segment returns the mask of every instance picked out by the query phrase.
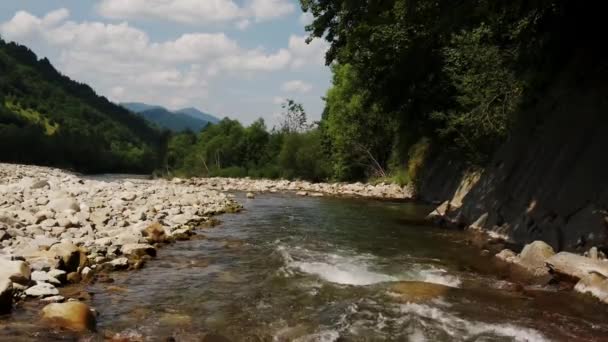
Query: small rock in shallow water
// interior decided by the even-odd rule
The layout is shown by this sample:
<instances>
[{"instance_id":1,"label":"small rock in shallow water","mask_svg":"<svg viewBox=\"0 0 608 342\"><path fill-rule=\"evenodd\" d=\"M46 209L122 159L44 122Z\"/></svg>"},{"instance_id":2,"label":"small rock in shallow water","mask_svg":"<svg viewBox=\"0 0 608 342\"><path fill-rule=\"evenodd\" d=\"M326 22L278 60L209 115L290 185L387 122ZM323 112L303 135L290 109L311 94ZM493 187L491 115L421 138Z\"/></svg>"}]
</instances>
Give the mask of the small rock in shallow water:
<instances>
[{"instance_id":1,"label":"small rock in shallow water","mask_svg":"<svg viewBox=\"0 0 608 342\"><path fill-rule=\"evenodd\" d=\"M148 244L127 244L123 246L122 245L121 252L125 255L139 256L140 257L146 255L152 256L156 256L156 249L152 246Z\"/></svg>"},{"instance_id":2,"label":"small rock in shallow water","mask_svg":"<svg viewBox=\"0 0 608 342\"><path fill-rule=\"evenodd\" d=\"M12 308L13 290L13 286L11 281L7 279L0 279L0 314L4 314L10 312Z\"/></svg>"},{"instance_id":3,"label":"small rock in shallow water","mask_svg":"<svg viewBox=\"0 0 608 342\"><path fill-rule=\"evenodd\" d=\"M45 297L58 295L59 293L58 289L54 286L52 284L40 282L36 285L25 290L25 294L28 296L33 297Z\"/></svg>"},{"instance_id":4,"label":"small rock in shallow water","mask_svg":"<svg viewBox=\"0 0 608 342\"><path fill-rule=\"evenodd\" d=\"M65 297L64 297L60 295L58 295L54 296L48 297L41 299L42 302L51 303L59 303L65 301Z\"/></svg>"},{"instance_id":5,"label":"small rock in shallow water","mask_svg":"<svg viewBox=\"0 0 608 342\"><path fill-rule=\"evenodd\" d=\"M10 260L0 259L0 280L9 280L13 282L26 285L30 282L31 272L29 265L23 261L14 261Z\"/></svg>"},{"instance_id":6,"label":"small rock in shallow water","mask_svg":"<svg viewBox=\"0 0 608 342\"><path fill-rule=\"evenodd\" d=\"M254 199L255 197L256 196L252 193L250 192L246 194L246 198L250 199Z\"/></svg>"},{"instance_id":7,"label":"small rock in shallow water","mask_svg":"<svg viewBox=\"0 0 608 342\"><path fill-rule=\"evenodd\" d=\"M64 303L55 303L45 306L42 310L42 316L44 321L51 325L79 332L90 331L94 331L96 327L96 318L89 306L83 303L75 301Z\"/></svg>"},{"instance_id":8,"label":"small rock in shallow water","mask_svg":"<svg viewBox=\"0 0 608 342\"><path fill-rule=\"evenodd\" d=\"M590 273L590 274L581 279L574 287L575 291L582 293L589 293L604 303L608 304L608 278L605 277L597 273Z\"/></svg>"},{"instance_id":9,"label":"small rock in shallow water","mask_svg":"<svg viewBox=\"0 0 608 342\"><path fill-rule=\"evenodd\" d=\"M430 283L410 281L404 281L402 282L394 283L389 287L389 291L398 295L399 298L408 302L425 302L445 295L450 289L448 286Z\"/></svg>"}]
</instances>

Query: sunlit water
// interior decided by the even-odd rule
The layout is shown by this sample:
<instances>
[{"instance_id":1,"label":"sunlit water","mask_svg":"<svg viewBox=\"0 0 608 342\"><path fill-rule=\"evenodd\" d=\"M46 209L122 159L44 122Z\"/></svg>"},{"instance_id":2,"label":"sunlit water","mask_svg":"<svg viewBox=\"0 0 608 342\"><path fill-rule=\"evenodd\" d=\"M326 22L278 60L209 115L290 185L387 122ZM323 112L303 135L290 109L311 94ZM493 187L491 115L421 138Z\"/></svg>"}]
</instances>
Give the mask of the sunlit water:
<instances>
[{"instance_id":1,"label":"sunlit water","mask_svg":"<svg viewBox=\"0 0 608 342\"><path fill-rule=\"evenodd\" d=\"M87 289L93 293L91 304L99 311L98 332L92 339L102 339L116 334L153 341L164 341L171 336L178 341L199 341L208 333L207 341L221 340L219 336L235 341L546 341L608 340L608 308L587 297L567 292L501 290L506 283L490 256L482 256L479 249L468 244L469 235L414 224L429 211L428 207L415 204L320 198L301 198L288 195L266 194L251 200L238 197L247 210L239 214L221 216L223 224L218 227L199 231L207 238L178 243L160 250L158 258L141 271L114 274L114 284L96 284ZM36 316L23 308L1 322L0 340L71 339L75 336L42 330L38 325L16 324L24 321L36 323ZM391 287L403 281L439 284L440 293L412 298L394 292Z\"/></svg>"}]
</instances>

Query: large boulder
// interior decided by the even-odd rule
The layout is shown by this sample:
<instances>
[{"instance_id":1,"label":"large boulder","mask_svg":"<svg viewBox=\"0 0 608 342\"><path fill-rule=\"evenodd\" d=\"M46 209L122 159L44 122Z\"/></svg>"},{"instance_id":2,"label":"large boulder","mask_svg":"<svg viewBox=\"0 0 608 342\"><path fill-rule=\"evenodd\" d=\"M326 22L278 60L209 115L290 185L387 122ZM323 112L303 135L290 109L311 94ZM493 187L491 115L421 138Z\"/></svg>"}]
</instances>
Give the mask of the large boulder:
<instances>
[{"instance_id":1,"label":"large boulder","mask_svg":"<svg viewBox=\"0 0 608 342\"><path fill-rule=\"evenodd\" d=\"M591 273L596 273L604 277L608 277L608 262L601 260L596 260L579 255L567 252L561 252L549 258L546 262L550 269L557 274L564 275L575 280L579 280L584 278Z\"/></svg>"},{"instance_id":2,"label":"large boulder","mask_svg":"<svg viewBox=\"0 0 608 342\"><path fill-rule=\"evenodd\" d=\"M510 250L506 249L496 255L497 258L508 263L511 263L519 266L532 275L537 277L548 276L549 272L549 269L546 265L546 261L555 254L555 253L552 247L542 241L535 241L525 246L519 256Z\"/></svg>"},{"instance_id":3,"label":"large boulder","mask_svg":"<svg viewBox=\"0 0 608 342\"><path fill-rule=\"evenodd\" d=\"M0 279L0 314L5 314L11 311L12 307L13 289L12 282L7 279Z\"/></svg>"},{"instance_id":4,"label":"large boulder","mask_svg":"<svg viewBox=\"0 0 608 342\"><path fill-rule=\"evenodd\" d=\"M78 332L91 331L95 331L96 327L96 318L89 306L81 302L75 302L59 303L53 303L46 306L42 309L42 317L44 321L54 326Z\"/></svg>"},{"instance_id":5,"label":"large boulder","mask_svg":"<svg viewBox=\"0 0 608 342\"><path fill-rule=\"evenodd\" d=\"M79 268L86 266L87 261L86 254L82 249L75 245L71 243L64 242L57 244L53 245L49 250L49 252L54 253L58 258L62 260L63 264L63 270L70 272L74 272L79 270Z\"/></svg>"},{"instance_id":6,"label":"large boulder","mask_svg":"<svg viewBox=\"0 0 608 342\"><path fill-rule=\"evenodd\" d=\"M535 275L543 275L549 272L546 266L546 260L556 254L553 248L546 243L542 241L535 241L525 246L519 256L519 263Z\"/></svg>"},{"instance_id":7,"label":"large boulder","mask_svg":"<svg viewBox=\"0 0 608 342\"><path fill-rule=\"evenodd\" d=\"M23 261L14 261L10 260L0 259L0 281L8 280L15 283L26 285L30 282L31 272L29 264Z\"/></svg>"}]
</instances>

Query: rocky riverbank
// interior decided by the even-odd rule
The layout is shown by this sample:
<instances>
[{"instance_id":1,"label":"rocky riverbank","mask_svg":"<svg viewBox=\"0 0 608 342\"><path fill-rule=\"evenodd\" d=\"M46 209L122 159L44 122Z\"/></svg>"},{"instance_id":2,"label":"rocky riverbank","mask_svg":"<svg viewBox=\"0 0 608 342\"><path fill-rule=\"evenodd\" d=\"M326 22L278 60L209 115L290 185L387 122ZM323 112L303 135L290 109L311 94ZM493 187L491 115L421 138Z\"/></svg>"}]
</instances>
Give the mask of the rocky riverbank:
<instances>
[{"instance_id":1,"label":"rocky riverbank","mask_svg":"<svg viewBox=\"0 0 608 342\"><path fill-rule=\"evenodd\" d=\"M254 195L259 192L293 192L300 196L306 196L319 197L323 196L346 197L356 197L380 199L399 199L404 200L413 198L413 191L408 187L402 187L396 184L383 183L375 184L353 183L313 183L305 181L271 180L258 180L246 178L239 179L233 178L194 178L190 179L174 179L174 182L214 189L221 191L240 191L249 192Z\"/></svg>"},{"instance_id":2,"label":"rocky riverbank","mask_svg":"<svg viewBox=\"0 0 608 342\"><path fill-rule=\"evenodd\" d=\"M102 276L107 271L142 267L146 259L155 256L157 247L177 240L188 239L196 227L213 222L212 215L239 210L240 206L224 193L194 185L162 180L150 180L108 181L87 179L64 171L42 167L5 164L0 165L0 313L10 312L14 303L28 297L51 303L69 301L74 299L61 297L58 287ZM71 324L69 318L61 323L70 327L91 327L90 315L83 315L82 306L71 305L67 307L50 307L42 312L56 322L63 311L75 312L86 321Z\"/></svg>"},{"instance_id":3,"label":"rocky riverbank","mask_svg":"<svg viewBox=\"0 0 608 342\"><path fill-rule=\"evenodd\" d=\"M9 313L16 303L28 298L36 299L46 303L74 302L77 298L65 298L58 289L67 284L108 279L107 271L134 269L141 268L148 258L155 257L157 248L167 243L190 238L195 227L213 224L212 215L239 210L240 206L225 191L245 191L249 199L262 192L292 192L302 196L336 196L387 199L410 199L412 195L410 189L392 184L338 184L224 178L156 180L134 179L124 180L88 178L53 168L8 164L0 164L0 313ZM91 328L90 315L83 313L82 307L71 304L65 307L48 305L42 315L55 321L65 311L77 316L63 320L62 325L77 329Z\"/></svg>"},{"instance_id":4,"label":"rocky riverbank","mask_svg":"<svg viewBox=\"0 0 608 342\"><path fill-rule=\"evenodd\" d=\"M577 292L590 295L608 305L608 260L605 254L596 247L592 247L582 255L565 251L556 252L553 247L540 239L525 245L519 254L510 249L504 249L495 255L497 259L511 266L511 274L524 285L528 284L541 285L556 285L559 290L573 290ZM458 229L462 228L479 233L485 237L481 247L488 253L489 246L504 246L505 244L516 245L507 235L481 229L487 216L483 216L473 224L463 227L463 223L456 217L449 216L450 203L445 202L428 215L427 220L438 225Z\"/></svg>"}]
</instances>

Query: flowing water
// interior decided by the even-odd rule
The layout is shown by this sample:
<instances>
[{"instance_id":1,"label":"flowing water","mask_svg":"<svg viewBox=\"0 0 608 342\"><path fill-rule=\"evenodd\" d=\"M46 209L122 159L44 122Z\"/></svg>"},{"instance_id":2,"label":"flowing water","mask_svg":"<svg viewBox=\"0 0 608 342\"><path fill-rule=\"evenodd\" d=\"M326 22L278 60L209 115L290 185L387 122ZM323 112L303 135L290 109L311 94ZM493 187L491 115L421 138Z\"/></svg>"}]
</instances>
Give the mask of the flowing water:
<instances>
[{"instance_id":1,"label":"flowing water","mask_svg":"<svg viewBox=\"0 0 608 342\"><path fill-rule=\"evenodd\" d=\"M417 204L322 198L299 198L289 195L266 194L251 200L238 197L245 206L245 212L219 217L224 222L218 227L200 231L205 237L175 244L159 250L158 258L141 271L113 274L114 284L96 284L87 289L93 293L91 304L99 311L97 339L114 335L154 341L201 341L206 334L208 341L437 341L608 341L608 309L591 298L573 293L542 290L513 291L491 256L483 256L478 248L471 245L469 235L416 224L431 208ZM19 328L4 328L0 333L0 340L19 340L15 337L36 336L46 341L69 336L46 331L19 333ZM28 314L18 312L12 315L12 321L27 320Z\"/></svg>"}]
</instances>

